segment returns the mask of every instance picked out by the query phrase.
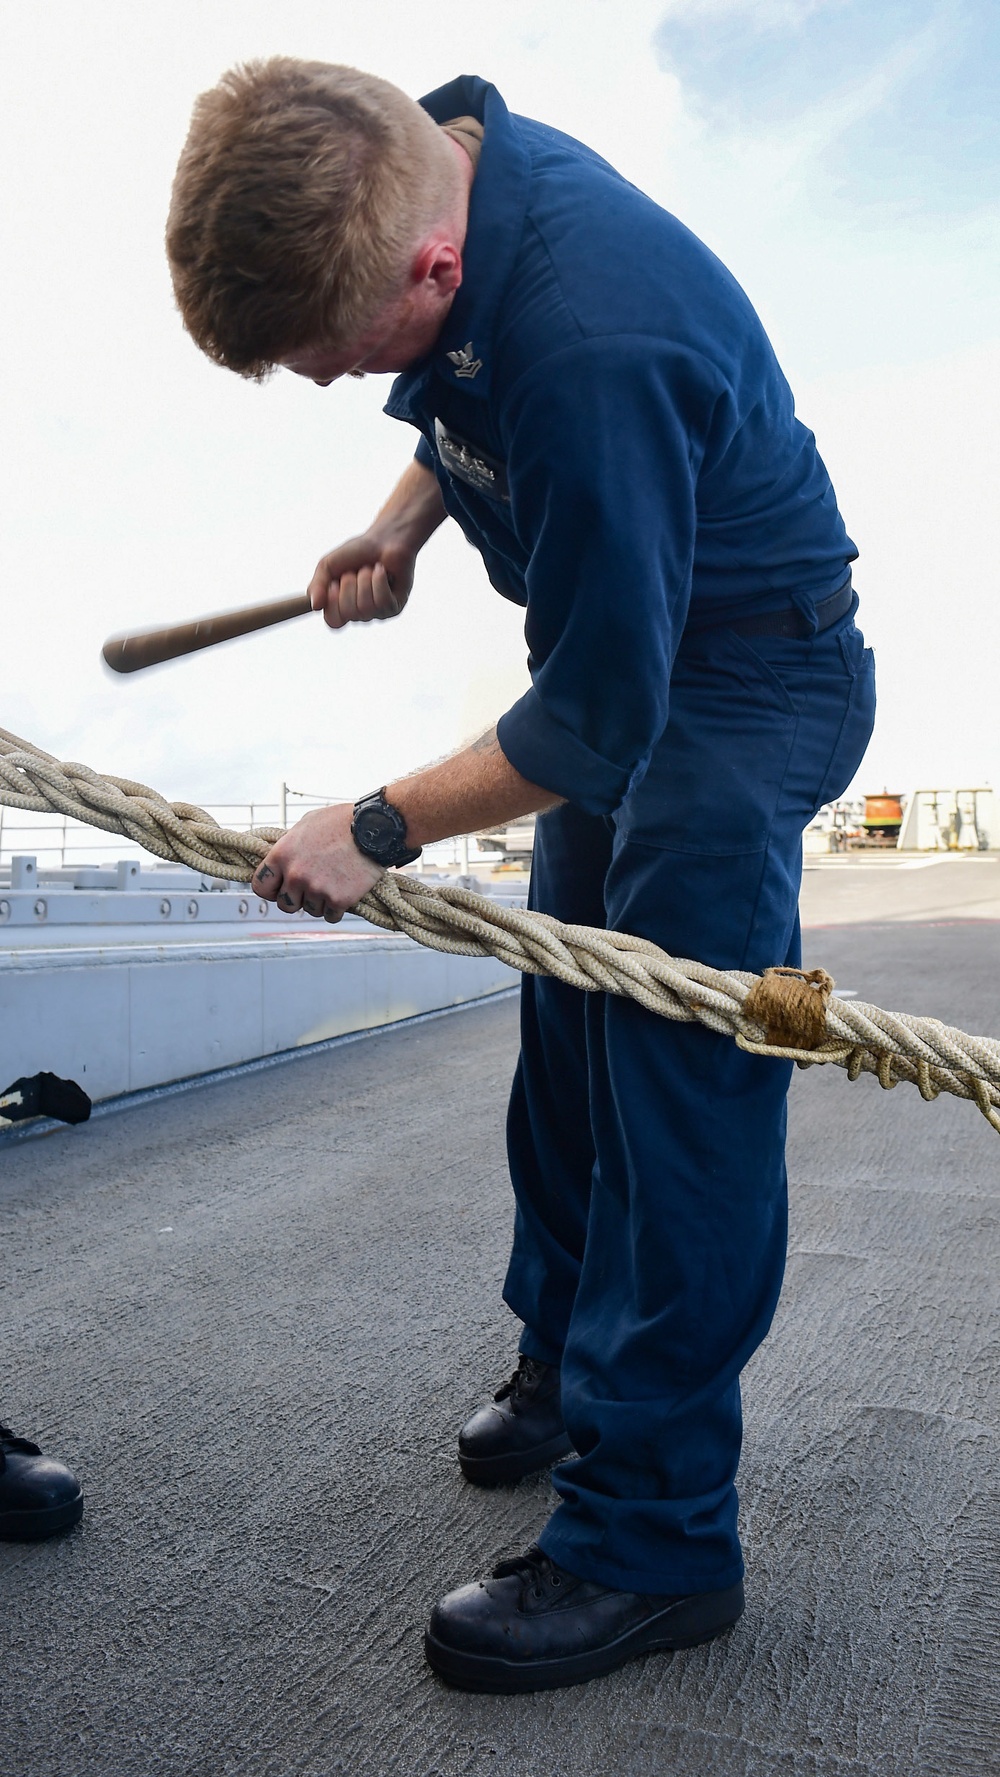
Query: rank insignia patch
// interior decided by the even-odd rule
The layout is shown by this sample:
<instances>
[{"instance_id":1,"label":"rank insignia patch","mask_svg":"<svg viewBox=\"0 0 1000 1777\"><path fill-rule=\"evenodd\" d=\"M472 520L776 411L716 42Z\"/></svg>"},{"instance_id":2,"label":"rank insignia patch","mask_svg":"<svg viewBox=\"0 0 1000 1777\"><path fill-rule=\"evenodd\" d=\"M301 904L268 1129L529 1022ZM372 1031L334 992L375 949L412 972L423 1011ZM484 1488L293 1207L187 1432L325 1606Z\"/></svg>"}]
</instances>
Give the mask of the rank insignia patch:
<instances>
[{"instance_id":1,"label":"rank insignia patch","mask_svg":"<svg viewBox=\"0 0 1000 1777\"><path fill-rule=\"evenodd\" d=\"M446 429L439 419L435 419L435 440L441 461L450 474L469 485L478 492L499 501L509 503L510 495L506 471L502 462L485 454L478 445L474 445Z\"/></svg>"},{"instance_id":2,"label":"rank insignia patch","mask_svg":"<svg viewBox=\"0 0 1000 1777\"><path fill-rule=\"evenodd\" d=\"M460 378L473 379L482 367L482 360L474 356L474 343L470 340L465 347L446 353L447 358L456 366L456 375Z\"/></svg>"}]
</instances>

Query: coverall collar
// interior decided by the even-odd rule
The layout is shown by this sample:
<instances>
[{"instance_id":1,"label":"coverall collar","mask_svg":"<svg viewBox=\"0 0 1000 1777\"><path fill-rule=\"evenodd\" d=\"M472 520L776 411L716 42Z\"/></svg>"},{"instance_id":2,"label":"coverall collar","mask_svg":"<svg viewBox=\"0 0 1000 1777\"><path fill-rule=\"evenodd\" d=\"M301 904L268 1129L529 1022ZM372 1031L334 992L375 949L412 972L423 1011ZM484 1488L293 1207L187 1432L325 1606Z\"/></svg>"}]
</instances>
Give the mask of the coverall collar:
<instances>
[{"instance_id":1,"label":"coverall collar","mask_svg":"<svg viewBox=\"0 0 1000 1777\"><path fill-rule=\"evenodd\" d=\"M431 369L451 386L469 396L488 397L492 371L493 337L500 305L523 231L530 172L529 158L514 129L506 105L494 86L475 76L462 76L424 97L419 102L440 125L461 114L476 116L484 125L483 149L470 194L468 225L463 254L463 279L440 335L428 357L396 379L385 410L397 418L409 417L410 397Z\"/></svg>"}]
</instances>

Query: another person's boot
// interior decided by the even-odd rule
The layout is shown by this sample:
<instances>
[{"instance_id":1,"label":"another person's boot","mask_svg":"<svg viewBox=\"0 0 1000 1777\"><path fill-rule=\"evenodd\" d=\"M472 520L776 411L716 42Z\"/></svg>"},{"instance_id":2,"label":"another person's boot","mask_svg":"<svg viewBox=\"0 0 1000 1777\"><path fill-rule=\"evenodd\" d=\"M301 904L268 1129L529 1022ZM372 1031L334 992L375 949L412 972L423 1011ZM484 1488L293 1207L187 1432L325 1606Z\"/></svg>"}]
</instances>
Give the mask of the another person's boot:
<instances>
[{"instance_id":1,"label":"another person's boot","mask_svg":"<svg viewBox=\"0 0 1000 1777\"><path fill-rule=\"evenodd\" d=\"M517 1370L488 1403L479 1408L463 1426L458 1438L459 1464L466 1479L485 1486L514 1482L571 1454L573 1448L561 1416L559 1368L520 1354Z\"/></svg>"},{"instance_id":2,"label":"another person's boot","mask_svg":"<svg viewBox=\"0 0 1000 1777\"><path fill-rule=\"evenodd\" d=\"M83 1493L76 1476L63 1464L42 1454L37 1445L16 1435L0 1423L0 1540L35 1540L45 1538L76 1523L83 1513Z\"/></svg>"}]
</instances>

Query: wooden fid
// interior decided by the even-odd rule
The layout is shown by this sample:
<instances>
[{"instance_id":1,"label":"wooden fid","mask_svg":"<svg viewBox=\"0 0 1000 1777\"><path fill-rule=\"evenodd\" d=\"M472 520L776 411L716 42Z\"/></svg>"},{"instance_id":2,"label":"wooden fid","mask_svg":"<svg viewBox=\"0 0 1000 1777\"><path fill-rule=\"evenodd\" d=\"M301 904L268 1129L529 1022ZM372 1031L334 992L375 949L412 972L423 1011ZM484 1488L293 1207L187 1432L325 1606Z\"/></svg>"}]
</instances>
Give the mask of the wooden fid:
<instances>
[{"instance_id":1,"label":"wooden fid","mask_svg":"<svg viewBox=\"0 0 1000 1777\"><path fill-rule=\"evenodd\" d=\"M117 673L128 674L309 613L312 605L306 592L288 598L214 614L186 623L139 632L129 632L109 638L103 646L102 655L108 667Z\"/></svg>"}]
</instances>

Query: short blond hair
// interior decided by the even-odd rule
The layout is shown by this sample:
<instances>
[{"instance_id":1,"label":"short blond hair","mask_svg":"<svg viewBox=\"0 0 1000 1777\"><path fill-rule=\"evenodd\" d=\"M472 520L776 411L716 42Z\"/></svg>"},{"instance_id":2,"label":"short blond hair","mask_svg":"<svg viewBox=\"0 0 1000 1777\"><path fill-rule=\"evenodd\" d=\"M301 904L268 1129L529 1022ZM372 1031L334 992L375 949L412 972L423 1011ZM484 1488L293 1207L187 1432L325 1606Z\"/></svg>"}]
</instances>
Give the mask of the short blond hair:
<instances>
[{"instance_id":1,"label":"short blond hair","mask_svg":"<svg viewBox=\"0 0 1000 1777\"><path fill-rule=\"evenodd\" d=\"M235 67L198 99L174 181L166 234L167 251L177 303L187 329L208 357L246 377L260 380L292 349L321 343L340 350L364 333L382 308L403 292L413 252L427 228L445 217L461 181L444 133L417 103L391 83L353 68L281 57Z\"/></svg>"}]
</instances>

